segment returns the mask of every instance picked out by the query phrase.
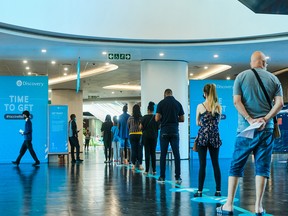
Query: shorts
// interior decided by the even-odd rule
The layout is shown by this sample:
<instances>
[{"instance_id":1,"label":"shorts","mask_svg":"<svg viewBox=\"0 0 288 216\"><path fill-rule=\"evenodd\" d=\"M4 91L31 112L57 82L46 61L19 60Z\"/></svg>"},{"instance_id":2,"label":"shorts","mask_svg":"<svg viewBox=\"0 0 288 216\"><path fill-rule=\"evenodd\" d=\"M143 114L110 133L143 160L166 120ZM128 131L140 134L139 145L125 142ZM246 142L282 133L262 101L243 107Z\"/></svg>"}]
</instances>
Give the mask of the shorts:
<instances>
[{"instance_id":1,"label":"shorts","mask_svg":"<svg viewBox=\"0 0 288 216\"><path fill-rule=\"evenodd\" d=\"M122 148L126 148L124 147L129 148L131 148L131 144L130 143L129 138L125 138L125 139L120 138L120 147Z\"/></svg>"},{"instance_id":2,"label":"shorts","mask_svg":"<svg viewBox=\"0 0 288 216\"><path fill-rule=\"evenodd\" d=\"M253 139L241 137L237 137L236 139L234 151L229 173L229 176L242 177L244 172L244 167L251 152L254 156L255 170L255 175L261 176L269 178L270 174L270 169L271 157L274 144L273 129L268 128L261 131L255 131Z\"/></svg>"}]
</instances>

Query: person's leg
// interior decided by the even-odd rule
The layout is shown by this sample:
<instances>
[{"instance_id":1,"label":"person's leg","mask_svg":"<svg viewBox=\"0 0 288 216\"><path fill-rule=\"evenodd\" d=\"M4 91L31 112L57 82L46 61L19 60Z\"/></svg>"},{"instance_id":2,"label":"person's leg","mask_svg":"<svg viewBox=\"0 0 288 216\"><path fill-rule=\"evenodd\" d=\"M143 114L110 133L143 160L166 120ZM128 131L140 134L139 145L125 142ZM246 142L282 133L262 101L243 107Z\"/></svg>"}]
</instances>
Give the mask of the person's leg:
<instances>
[{"instance_id":1,"label":"person's leg","mask_svg":"<svg viewBox=\"0 0 288 216\"><path fill-rule=\"evenodd\" d=\"M270 171L271 159L274 143L273 132L273 130L265 129L267 130L261 131L263 132L258 132L260 137L259 140L259 144L255 147L253 152L254 156L255 166L255 182L256 190L255 211L256 213L260 213L264 211L262 203L267 181L270 175Z\"/></svg>"},{"instance_id":2,"label":"person's leg","mask_svg":"<svg viewBox=\"0 0 288 216\"><path fill-rule=\"evenodd\" d=\"M164 179L165 179L166 163L166 157L168 149L169 141L169 136L166 134L161 134L160 137L160 147L161 151L160 158L160 177Z\"/></svg>"},{"instance_id":3,"label":"person's leg","mask_svg":"<svg viewBox=\"0 0 288 216\"><path fill-rule=\"evenodd\" d=\"M22 157L23 157L27 150L27 145L25 140L22 145L20 150L19 155L16 160L16 163L19 164L20 162Z\"/></svg>"},{"instance_id":4,"label":"person's leg","mask_svg":"<svg viewBox=\"0 0 288 216\"><path fill-rule=\"evenodd\" d=\"M32 142L29 140L27 142L27 147L30 153L30 154L36 163L39 164L40 163L39 159L38 159L36 154L33 148Z\"/></svg>"},{"instance_id":5,"label":"person's leg","mask_svg":"<svg viewBox=\"0 0 288 216\"><path fill-rule=\"evenodd\" d=\"M153 173L156 173L156 150L157 142L157 138L155 139L151 139L150 142L151 140L150 149L151 161Z\"/></svg>"},{"instance_id":6,"label":"person's leg","mask_svg":"<svg viewBox=\"0 0 288 216\"><path fill-rule=\"evenodd\" d=\"M221 173L219 163L219 148L215 148L211 146L207 147L209 148L210 157L211 159L214 172L214 177L216 184L216 192L220 192L221 190Z\"/></svg>"},{"instance_id":7,"label":"person's leg","mask_svg":"<svg viewBox=\"0 0 288 216\"><path fill-rule=\"evenodd\" d=\"M267 179L266 177L256 175L255 178L256 193L255 210L256 213L260 213L264 211L262 204L264 192L266 187Z\"/></svg>"},{"instance_id":8,"label":"person's leg","mask_svg":"<svg viewBox=\"0 0 288 216\"><path fill-rule=\"evenodd\" d=\"M117 156L117 152L116 143L115 141L112 141L113 157L113 161L116 162L117 158L116 160Z\"/></svg>"},{"instance_id":9,"label":"person's leg","mask_svg":"<svg viewBox=\"0 0 288 216\"><path fill-rule=\"evenodd\" d=\"M69 137L69 139L71 150L71 156L72 162L77 161L75 159L74 150L75 146L74 142L73 137Z\"/></svg>"},{"instance_id":10,"label":"person's leg","mask_svg":"<svg viewBox=\"0 0 288 216\"><path fill-rule=\"evenodd\" d=\"M175 179L179 179L181 176L181 166L180 161L179 144L179 134L174 134L170 136L170 142L172 150L174 156L175 170Z\"/></svg>"},{"instance_id":11,"label":"person's leg","mask_svg":"<svg viewBox=\"0 0 288 216\"><path fill-rule=\"evenodd\" d=\"M79 141L77 137L73 138L75 139L75 143L76 153L76 160L80 160L80 148Z\"/></svg>"},{"instance_id":12,"label":"person's leg","mask_svg":"<svg viewBox=\"0 0 288 216\"><path fill-rule=\"evenodd\" d=\"M137 140L135 140L135 135L133 134L130 135L130 140L132 153L131 160L134 167L132 168L135 168L137 156Z\"/></svg>"},{"instance_id":13,"label":"person's leg","mask_svg":"<svg viewBox=\"0 0 288 216\"><path fill-rule=\"evenodd\" d=\"M142 138L142 135L137 135L138 139L137 141L138 143L137 147L138 145L137 152L138 156L137 156L139 164L139 170L143 170L144 169L142 165L143 161L143 146L141 138Z\"/></svg>"},{"instance_id":14,"label":"person's leg","mask_svg":"<svg viewBox=\"0 0 288 216\"><path fill-rule=\"evenodd\" d=\"M130 162L131 164L131 147L130 140L127 138L125 142L127 144L125 144L127 148L127 158L126 158L129 164Z\"/></svg>"},{"instance_id":15,"label":"person's leg","mask_svg":"<svg viewBox=\"0 0 288 216\"><path fill-rule=\"evenodd\" d=\"M226 203L222 206L222 209L228 211L233 211L233 205L235 196L238 186L239 181L239 177L233 176L229 176L228 181L228 194Z\"/></svg>"},{"instance_id":16,"label":"person's leg","mask_svg":"<svg viewBox=\"0 0 288 216\"><path fill-rule=\"evenodd\" d=\"M205 179L206 175L206 161L207 151L207 147L205 146L198 146L198 152L199 162L199 166L198 183L198 192L201 193L202 193Z\"/></svg>"},{"instance_id":17,"label":"person's leg","mask_svg":"<svg viewBox=\"0 0 288 216\"><path fill-rule=\"evenodd\" d=\"M104 143L104 152L105 158L105 162L108 162L108 148L106 143Z\"/></svg>"},{"instance_id":18,"label":"person's leg","mask_svg":"<svg viewBox=\"0 0 288 216\"><path fill-rule=\"evenodd\" d=\"M149 173L147 172L149 172L150 164L150 146L148 142L148 139L146 137L142 136L142 139L145 150L145 172Z\"/></svg>"}]
</instances>

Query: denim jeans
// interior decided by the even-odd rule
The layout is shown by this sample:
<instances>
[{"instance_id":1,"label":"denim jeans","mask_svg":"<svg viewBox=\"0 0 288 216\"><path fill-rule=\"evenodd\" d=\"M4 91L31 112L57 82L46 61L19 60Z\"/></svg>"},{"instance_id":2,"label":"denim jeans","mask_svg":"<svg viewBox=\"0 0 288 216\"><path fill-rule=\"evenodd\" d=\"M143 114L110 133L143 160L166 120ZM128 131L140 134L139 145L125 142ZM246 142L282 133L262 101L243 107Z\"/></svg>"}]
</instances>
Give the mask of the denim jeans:
<instances>
[{"instance_id":1,"label":"denim jeans","mask_svg":"<svg viewBox=\"0 0 288 216\"><path fill-rule=\"evenodd\" d=\"M179 142L179 134L169 134L161 133L160 131L160 146L161 150L160 161L160 177L164 178L165 180L166 161L166 157L168 149L169 143L170 143L174 157L175 167L175 177L176 179L180 178L181 173L180 164Z\"/></svg>"},{"instance_id":2,"label":"denim jeans","mask_svg":"<svg viewBox=\"0 0 288 216\"><path fill-rule=\"evenodd\" d=\"M268 128L261 131L255 131L253 139L241 137L237 137L234 150L233 157L230 168L229 176L242 177L244 171L244 167L250 154L253 153L255 162L255 175L261 176L269 178L270 174L270 169L271 157L274 144L273 129L268 129Z\"/></svg>"},{"instance_id":3,"label":"denim jeans","mask_svg":"<svg viewBox=\"0 0 288 216\"><path fill-rule=\"evenodd\" d=\"M137 160L140 166L141 164L142 166L143 154L143 147L141 139L142 134L130 134L129 138L130 140L132 152L132 155L131 160L133 165L136 165Z\"/></svg>"}]
</instances>

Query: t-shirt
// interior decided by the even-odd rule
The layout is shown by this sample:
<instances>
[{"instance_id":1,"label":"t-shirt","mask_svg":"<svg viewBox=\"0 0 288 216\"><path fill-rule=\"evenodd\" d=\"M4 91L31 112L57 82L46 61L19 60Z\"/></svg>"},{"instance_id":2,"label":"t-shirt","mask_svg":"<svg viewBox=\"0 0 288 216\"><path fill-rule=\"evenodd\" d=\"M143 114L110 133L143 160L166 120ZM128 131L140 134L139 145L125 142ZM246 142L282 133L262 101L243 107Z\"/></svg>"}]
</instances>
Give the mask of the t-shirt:
<instances>
[{"instance_id":1,"label":"t-shirt","mask_svg":"<svg viewBox=\"0 0 288 216\"><path fill-rule=\"evenodd\" d=\"M114 125L111 129L113 140L112 138L112 142L116 142L120 141L119 134L119 130L117 125Z\"/></svg>"},{"instance_id":2,"label":"t-shirt","mask_svg":"<svg viewBox=\"0 0 288 216\"><path fill-rule=\"evenodd\" d=\"M242 102L248 113L252 118L264 117L271 109L267 101L264 93L253 71L250 69L242 72L236 77L233 88L233 95L241 95ZM259 68L255 68L260 77L267 92L272 102L275 96L283 96L283 93L282 89L281 84L277 77L271 73L263 69ZM238 127L237 132L240 132L250 125L249 124L242 115L238 112ZM266 128L273 128L273 119L266 123Z\"/></svg>"},{"instance_id":3,"label":"t-shirt","mask_svg":"<svg viewBox=\"0 0 288 216\"><path fill-rule=\"evenodd\" d=\"M128 118L131 116L127 113L125 112L119 116L119 122L118 120L119 128L119 137L123 139L128 138L129 138L129 131L127 125Z\"/></svg>"},{"instance_id":4,"label":"t-shirt","mask_svg":"<svg viewBox=\"0 0 288 216\"><path fill-rule=\"evenodd\" d=\"M184 111L182 105L172 96L167 96L162 100L160 101L157 107L157 113L161 114L161 120L160 118L161 126L161 133L166 133L171 134L173 133L178 134L178 130L179 122L178 117L184 115Z\"/></svg>"},{"instance_id":5,"label":"t-shirt","mask_svg":"<svg viewBox=\"0 0 288 216\"><path fill-rule=\"evenodd\" d=\"M159 123L155 121L155 115L150 114L146 114L148 115L143 116L141 120L142 127L143 137L152 138L156 138L158 137L158 133Z\"/></svg>"}]
</instances>

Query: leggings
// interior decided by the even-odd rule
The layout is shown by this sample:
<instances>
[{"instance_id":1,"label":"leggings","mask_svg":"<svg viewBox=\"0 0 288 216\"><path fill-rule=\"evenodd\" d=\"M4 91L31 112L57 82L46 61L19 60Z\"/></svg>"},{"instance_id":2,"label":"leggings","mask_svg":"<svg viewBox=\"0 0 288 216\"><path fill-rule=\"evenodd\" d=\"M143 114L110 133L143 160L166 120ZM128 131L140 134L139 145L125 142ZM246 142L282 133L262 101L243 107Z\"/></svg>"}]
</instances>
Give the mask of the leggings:
<instances>
[{"instance_id":1,"label":"leggings","mask_svg":"<svg viewBox=\"0 0 288 216\"><path fill-rule=\"evenodd\" d=\"M207 150L209 149L210 156L212 163L214 172L214 176L216 184L216 191L221 191L221 174L219 164L219 159L218 161L219 155L219 148L215 148L210 145L206 146L198 146L198 153L200 164L199 169L198 186L198 190L201 191L203 190L204 183L206 174L206 162Z\"/></svg>"}]
</instances>

